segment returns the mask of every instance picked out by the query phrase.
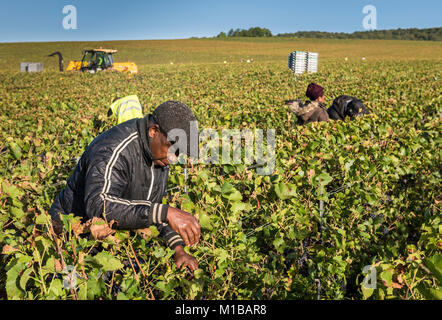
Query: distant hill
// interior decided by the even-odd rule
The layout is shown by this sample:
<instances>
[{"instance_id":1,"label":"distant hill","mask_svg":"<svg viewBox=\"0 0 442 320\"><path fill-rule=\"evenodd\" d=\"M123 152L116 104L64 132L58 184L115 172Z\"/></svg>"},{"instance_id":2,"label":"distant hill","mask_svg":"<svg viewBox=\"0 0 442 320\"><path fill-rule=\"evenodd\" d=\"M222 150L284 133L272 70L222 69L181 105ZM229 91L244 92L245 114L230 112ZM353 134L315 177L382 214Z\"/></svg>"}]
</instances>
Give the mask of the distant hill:
<instances>
[{"instance_id":1,"label":"distant hill","mask_svg":"<svg viewBox=\"0 0 442 320\"><path fill-rule=\"evenodd\" d=\"M442 27L422 29L415 28L403 29L378 30L368 31L359 31L351 33L338 32L306 31L300 31L293 33L280 33L276 35L272 35L271 31L265 28L255 27L247 30L245 29L231 29L228 33L222 32L218 34L215 38L251 37L284 37L307 38L339 39L372 39L395 40L414 40L437 41L442 41Z\"/></svg>"},{"instance_id":2,"label":"distant hill","mask_svg":"<svg viewBox=\"0 0 442 320\"><path fill-rule=\"evenodd\" d=\"M237 37L271 37L273 36L270 30L266 28L254 27L247 29L235 29L237 30L231 29L227 34L224 32L222 32L217 35L216 38Z\"/></svg>"},{"instance_id":3,"label":"distant hill","mask_svg":"<svg viewBox=\"0 0 442 320\"><path fill-rule=\"evenodd\" d=\"M442 28L435 28L419 29L415 28L403 29L379 30L367 31L348 33L338 33L314 31L301 31L294 33L288 33L278 34L275 36L282 37L313 38L342 39L373 39L396 40L417 40L438 41L442 41Z\"/></svg>"}]
</instances>

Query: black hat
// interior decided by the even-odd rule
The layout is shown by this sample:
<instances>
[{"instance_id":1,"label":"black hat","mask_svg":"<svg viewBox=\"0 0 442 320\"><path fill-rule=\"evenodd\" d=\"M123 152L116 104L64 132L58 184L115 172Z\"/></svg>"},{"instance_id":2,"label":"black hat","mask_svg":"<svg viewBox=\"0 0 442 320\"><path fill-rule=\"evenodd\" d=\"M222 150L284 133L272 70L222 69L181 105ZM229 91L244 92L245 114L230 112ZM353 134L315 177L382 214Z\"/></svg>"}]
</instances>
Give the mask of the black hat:
<instances>
[{"instance_id":1,"label":"black hat","mask_svg":"<svg viewBox=\"0 0 442 320\"><path fill-rule=\"evenodd\" d=\"M159 126L162 132L167 136L172 129L180 129L184 131L187 137L187 155L194 157L198 157L198 126L197 121L191 109L185 104L179 101L167 101L158 106L153 112L152 116L154 120ZM191 141L191 135L195 136L197 141ZM177 142L179 138L173 141ZM181 149L178 153L182 153ZM177 137L171 137L174 139Z\"/></svg>"}]
</instances>

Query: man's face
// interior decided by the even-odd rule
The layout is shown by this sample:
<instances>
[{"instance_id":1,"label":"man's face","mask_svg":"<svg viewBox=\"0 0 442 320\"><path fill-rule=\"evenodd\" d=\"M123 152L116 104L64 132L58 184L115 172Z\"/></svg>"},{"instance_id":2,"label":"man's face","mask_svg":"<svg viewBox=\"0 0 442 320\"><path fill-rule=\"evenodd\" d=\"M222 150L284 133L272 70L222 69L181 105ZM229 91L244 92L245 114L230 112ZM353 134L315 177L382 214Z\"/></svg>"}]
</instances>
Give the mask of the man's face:
<instances>
[{"instance_id":1,"label":"man's face","mask_svg":"<svg viewBox=\"0 0 442 320\"><path fill-rule=\"evenodd\" d=\"M325 101L325 97L323 94L321 97L317 98L317 101L321 103L324 103Z\"/></svg>"},{"instance_id":2,"label":"man's face","mask_svg":"<svg viewBox=\"0 0 442 320\"><path fill-rule=\"evenodd\" d=\"M153 158L154 164L162 167L167 166L177 161L177 156L173 153L168 153L169 149L173 144L172 142L168 141L166 136L160 131L159 126L155 124L155 125L150 126L148 130L148 134L150 139L150 146Z\"/></svg>"}]
</instances>

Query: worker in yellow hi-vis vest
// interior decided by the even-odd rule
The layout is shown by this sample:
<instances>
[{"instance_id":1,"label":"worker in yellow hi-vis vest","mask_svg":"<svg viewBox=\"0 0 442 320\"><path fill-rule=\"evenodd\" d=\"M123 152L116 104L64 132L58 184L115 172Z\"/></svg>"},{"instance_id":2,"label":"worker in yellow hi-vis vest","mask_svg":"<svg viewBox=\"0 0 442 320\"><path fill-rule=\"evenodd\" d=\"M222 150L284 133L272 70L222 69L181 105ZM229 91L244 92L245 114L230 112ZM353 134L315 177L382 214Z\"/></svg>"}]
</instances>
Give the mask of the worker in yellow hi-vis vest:
<instances>
[{"instance_id":1,"label":"worker in yellow hi-vis vest","mask_svg":"<svg viewBox=\"0 0 442 320\"><path fill-rule=\"evenodd\" d=\"M109 108L108 112L108 116L114 115L117 120L117 124L119 124L132 119L137 118L144 118L143 112L143 108L139 101L138 97L135 95L131 95L121 98L115 98Z\"/></svg>"}]
</instances>

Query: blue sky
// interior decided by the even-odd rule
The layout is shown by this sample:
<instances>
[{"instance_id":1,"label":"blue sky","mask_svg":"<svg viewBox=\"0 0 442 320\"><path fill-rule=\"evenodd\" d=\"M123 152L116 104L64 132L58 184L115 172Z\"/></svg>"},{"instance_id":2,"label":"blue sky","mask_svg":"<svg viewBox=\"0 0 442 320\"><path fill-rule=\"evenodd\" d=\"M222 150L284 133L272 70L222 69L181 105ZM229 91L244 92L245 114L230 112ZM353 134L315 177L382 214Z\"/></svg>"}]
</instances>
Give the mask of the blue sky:
<instances>
[{"instance_id":1,"label":"blue sky","mask_svg":"<svg viewBox=\"0 0 442 320\"><path fill-rule=\"evenodd\" d=\"M45 41L71 41L141 39L173 39L195 37L214 36L222 31L226 32L231 28L267 27L273 34L289 32L317 30L335 32L351 32L363 30L362 21L365 15L362 10L365 5L375 5L377 12L377 29L409 28L413 27L420 28L440 27L442 15L442 0L399 0L380 1L374 0L311 1L283 0L264 1L258 0L179 0L144 1L134 0L121 1L113 0L0 0L0 42ZM62 27L65 16L62 11L65 5L74 5L77 10L77 30L66 30Z\"/></svg>"}]
</instances>

